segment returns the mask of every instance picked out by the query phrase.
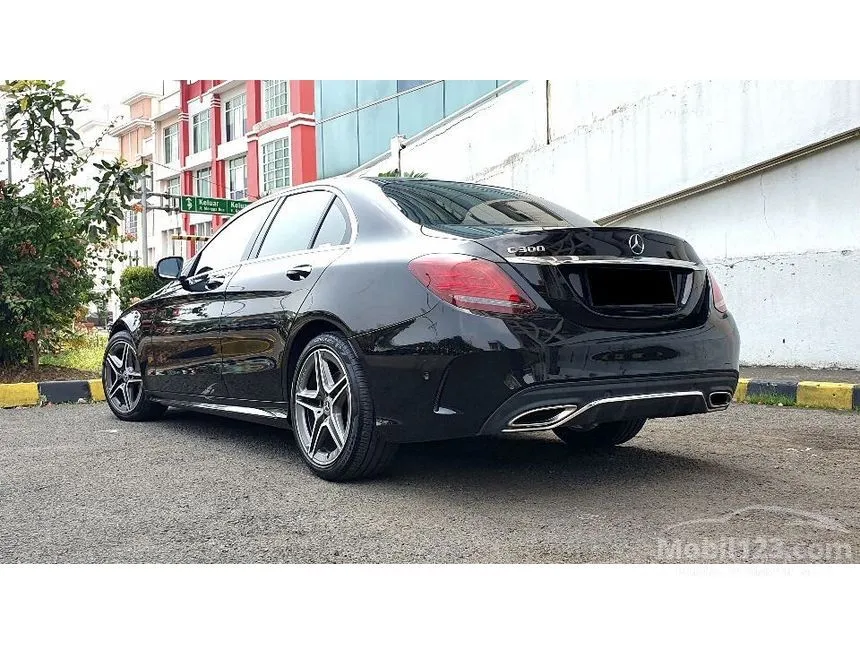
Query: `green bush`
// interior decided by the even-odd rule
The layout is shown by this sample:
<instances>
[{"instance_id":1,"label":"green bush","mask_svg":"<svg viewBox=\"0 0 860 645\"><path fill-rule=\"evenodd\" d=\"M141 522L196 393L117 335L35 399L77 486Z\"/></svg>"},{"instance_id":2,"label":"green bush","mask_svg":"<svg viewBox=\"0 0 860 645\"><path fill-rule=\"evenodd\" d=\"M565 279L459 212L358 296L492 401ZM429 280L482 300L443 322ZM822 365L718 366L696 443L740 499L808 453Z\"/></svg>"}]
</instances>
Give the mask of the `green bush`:
<instances>
[{"instance_id":1,"label":"green bush","mask_svg":"<svg viewBox=\"0 0 860 645\"><path fill-rule=\"evenodd\" d=\"M156 275L152 267L140 266L130 266L123 271L120 277L120 281L119 294L121 306L123 310L132 304L134 298L143 299L158 290L165 284L165 281Z\"/></svg>"}]
</instances>

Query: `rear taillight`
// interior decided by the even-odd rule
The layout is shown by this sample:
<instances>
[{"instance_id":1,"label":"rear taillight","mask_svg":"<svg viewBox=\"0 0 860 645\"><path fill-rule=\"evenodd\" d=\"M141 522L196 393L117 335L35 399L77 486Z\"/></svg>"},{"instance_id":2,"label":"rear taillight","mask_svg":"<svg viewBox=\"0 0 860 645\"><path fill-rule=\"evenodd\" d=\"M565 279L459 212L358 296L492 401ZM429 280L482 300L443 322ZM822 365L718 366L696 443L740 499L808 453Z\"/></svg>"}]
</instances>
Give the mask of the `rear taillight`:
<instances>
[{"instance_id":1,"label":"rear taillight","mask_svg":"<svg viewBox=\"0 0 860 645\"><path fill-rule=\"evenodd\" d=\"M721 313L727 313L727 305L719 285L713 274L709 271L708 273L709 281L711 285L712 295L714 308Z\"/></svg>"},{"instance_id":2,"label":"rear taillight","mask_svg":"<svg viewBox=\"0 0 860 645\"><path fill-rule=\"evenodd\" d=\"M507 274L496 264L487 260L464 255L440 255L421 256L409 263L409 269L426 288L443 300L458 307L474 311L510 314L521 314L530 312L536 308L533 302L524 294Z\"/></svg>"}]
</instances>

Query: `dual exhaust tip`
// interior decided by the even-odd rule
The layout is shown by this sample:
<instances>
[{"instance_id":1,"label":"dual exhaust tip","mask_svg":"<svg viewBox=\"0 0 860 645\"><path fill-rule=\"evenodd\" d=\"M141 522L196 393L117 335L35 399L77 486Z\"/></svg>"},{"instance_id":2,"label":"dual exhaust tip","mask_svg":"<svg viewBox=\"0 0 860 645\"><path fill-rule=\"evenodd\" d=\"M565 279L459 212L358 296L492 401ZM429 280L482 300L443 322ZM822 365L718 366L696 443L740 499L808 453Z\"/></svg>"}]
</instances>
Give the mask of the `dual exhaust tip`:
<instances>
[{"instance_id":1,"label":"dual exhaust tip","mask_svg":"<svg viewBox=\"0 0 860 645\"><path fill-rule=\"evenodd\" d=\"M521 413L514 417L508 424L509 430L549 430L557 427L566 421L576 413L578 406L570 404L571 405L551 405Z\"/></svg>"},{"instance_id":2,"label":"dual exhaust tip","mask_svg":"<svg viewBox=\"0 0 860 645\"><path fill-rule=\"evenodd\" d=\"M722 409L727 407L730 403L732 399L732 393L728 391L719 391L715 392L711 392L708 396L708 403L710 408L715 409Z\"/></svg>"},{"instance_id":3,"label":"dual exhaust tip","mask_svg":"<svg viewBox=\"0 0 860 645\"><path fill-rule=\"evenodd\" d=\"M571 404L542 407L527 411L516 416L508 423L508 429L512 431L517 430L548 430L559 426L576 413L578 406Z\"/></svg>"},{"instance_id":4,"label":"dual exhaust tip","mask_svg":"<svg viewBox=\"0 0 860 645\"><path fill-rule=\"evenodd\" d=\"M599 403L646 398L669 398L676 395L670 394L655 394L626 397L620 397L593 402L580 409L576 404L563 404L536 408L519 414L512 418L507 426L506 431L510 432L519 431L535 431L550 430L558 427L588 408ZM732 399L732 391L716 391L709 393L706 398L702 392L691 392L679 393L685 396L692 395L699 395L702 399L706 399L708 410L721 410L728 407Z\"/></svg>"}]
</instances>

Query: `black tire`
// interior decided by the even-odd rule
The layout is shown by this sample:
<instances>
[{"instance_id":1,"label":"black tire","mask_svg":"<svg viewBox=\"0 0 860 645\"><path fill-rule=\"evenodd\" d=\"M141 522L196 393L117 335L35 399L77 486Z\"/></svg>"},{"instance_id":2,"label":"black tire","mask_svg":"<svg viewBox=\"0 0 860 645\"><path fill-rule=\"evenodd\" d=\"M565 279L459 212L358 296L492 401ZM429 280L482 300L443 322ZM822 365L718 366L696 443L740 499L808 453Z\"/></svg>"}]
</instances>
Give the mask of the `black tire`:
<instances>
[{"instance_id":1,"label":"black tire","mask_svg":"<svg viewBox=\"0 0 860 645\"><path fill-rule=\"evenodd\" d=\"M127 331L120 331L110 337L104 354L102 368L102 382L107 403L114 415L123 421L149 421L159 419L166 410L165 406L149 400L145 390L133 338ZM127 372L124 360L121 372L116 362L124 350L130 352L128 364L137 371L128 372L128 376L124 378L119 374ZM112 395L118 383L120 387L116 394Z\"/></svg>"},{"instance_id":2,"label":"black tire","mask_svg":"<svg viewBox=\"0 0 860 645\"><path fill-rule=\"evenodd\" d=\"M581 450L610 448L624 443L636 436L646 423L647 419L637 419L637 420L609 422L595 425L588 429L564 428L555 429L554 433L571 448Z\"/></svg>"},{"instance_id":3,"label":"black tire","mask_svg":"<svg viewBox=\"0 0 860 645\"><path fill-rule=\"evenodd\" d=\"M329 481L344 481L371 477L380 473L391 461L398 445L384 441L375 427L374 405L364 368L352 347L343 337L335 333L324 333L311 340L300 355L292 378L290 393L290 412L291 424L299 453L314 474ZM339 396L337 388L321 393L320 384L310 370L319 370L317 360L327 361L328 375L339 383L346 377L346 392ZM311 381L317 385L315 391L308 386ZM313 432L319 425L327 429ZM299 397L302 402L298 402L297 391L304 392ZM336 436L340 438L341 446L337 446ZM314 436L320 437L327 436L314 442ZM325 451L326 442L330 449Z\"/></svg>"}]
</instances>

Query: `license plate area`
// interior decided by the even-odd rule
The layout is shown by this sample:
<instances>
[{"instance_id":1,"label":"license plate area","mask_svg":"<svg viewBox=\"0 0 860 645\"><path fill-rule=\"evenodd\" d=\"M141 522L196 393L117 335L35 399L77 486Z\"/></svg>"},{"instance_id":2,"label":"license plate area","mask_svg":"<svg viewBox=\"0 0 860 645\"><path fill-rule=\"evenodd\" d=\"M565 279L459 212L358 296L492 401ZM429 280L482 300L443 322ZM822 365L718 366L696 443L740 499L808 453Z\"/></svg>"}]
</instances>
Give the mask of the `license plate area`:
<instances>
[{"instance_id":1,"label":"license plate area","mask_svg":"<svg viewBox=\"0 0 860 645\"><path fill-rule=\"evenodd\" d=\"M585 304L594 311L609 315L644 316L674 313L685 303L690 284L691 271L672 267L656 266L635 267L594 265L583 269L576 277L569 275L572 286L579 292Z\"/></svg>"}]
</instances>

